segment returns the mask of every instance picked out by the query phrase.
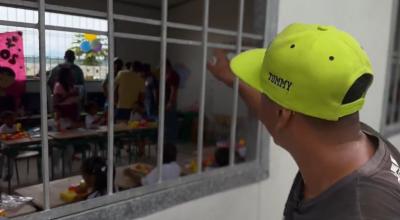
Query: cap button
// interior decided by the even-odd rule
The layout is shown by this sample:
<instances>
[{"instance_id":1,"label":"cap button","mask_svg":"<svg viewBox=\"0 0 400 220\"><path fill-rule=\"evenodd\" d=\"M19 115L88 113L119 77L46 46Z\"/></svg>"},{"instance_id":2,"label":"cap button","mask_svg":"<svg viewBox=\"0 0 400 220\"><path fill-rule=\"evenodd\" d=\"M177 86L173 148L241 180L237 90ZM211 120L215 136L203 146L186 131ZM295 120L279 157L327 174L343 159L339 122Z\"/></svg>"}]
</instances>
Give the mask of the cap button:
<instances>
[{"instance_id":1,"label":"cap button","mask_svg":"<svg viewBox=\"0 0 400 220\"><path fill-rule=\"evenodd\" d=\"M327 31L329 28L326 26L319 26L318 25L317 30L322 31Z\"/></svg>"}]
</instances>

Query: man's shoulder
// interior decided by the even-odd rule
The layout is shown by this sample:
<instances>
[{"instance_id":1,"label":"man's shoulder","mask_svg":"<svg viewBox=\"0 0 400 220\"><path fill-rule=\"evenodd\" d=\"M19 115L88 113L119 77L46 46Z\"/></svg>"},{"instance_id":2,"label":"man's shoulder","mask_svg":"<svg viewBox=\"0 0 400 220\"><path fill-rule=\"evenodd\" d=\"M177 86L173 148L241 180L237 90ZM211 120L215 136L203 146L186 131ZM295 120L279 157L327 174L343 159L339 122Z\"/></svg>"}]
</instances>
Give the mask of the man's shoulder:
<instances>
[{"instance_id":1,"label":"man's shoulder","mask_svg":"<svg viewBox=\"0 0 400 220\"><path fill-rule=\"evenodd\" d=\"M133 74L131 71L127 70L120 70L117 75L117 77L127 77L131 75L131 72Z\"/></svg>"},{"instance_id":2,"label":"man's shoulder","mask_svg":"<svg viewBox=\"0 0 400 220\"><path fill-rule=\"evenodd\" d=\"M71 68L75 68L74 69L82 71L81 67L78 65L74 63L69 65L71 65Z\"/></svg>"},{"instance_id":3,"label":"man's shoulder","mask_svg":"<svg viewBox=\"0 0 400 220\"><path fill-rule=\"evenodd\" d=\"M360 214L367 219L381 219L385 220L394 219L398 219L400 215L400 189L399 184L393 184L393 182L387 181L382 182L375 179L368 179L364 178L364 180L361 180L358 188L357 189L357 201Z\"/></svg>"}]
</instances>

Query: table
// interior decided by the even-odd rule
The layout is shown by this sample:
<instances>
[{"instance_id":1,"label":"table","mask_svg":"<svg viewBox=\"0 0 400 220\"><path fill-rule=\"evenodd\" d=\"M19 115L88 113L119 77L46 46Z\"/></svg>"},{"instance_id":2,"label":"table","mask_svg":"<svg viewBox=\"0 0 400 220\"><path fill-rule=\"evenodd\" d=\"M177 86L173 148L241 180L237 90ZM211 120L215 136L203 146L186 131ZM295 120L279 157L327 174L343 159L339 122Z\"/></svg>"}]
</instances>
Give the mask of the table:
<instances>
[{"instance_id":1,"label":"table","mask_svg":"<svg viewBox=\"0 0 400 220\"><path fill-rule=\"evenodd\" d=\"M8 174L7 172L8 178L8 191L10 194L11 188L11 176L12 178L11 162L12 158L14 160L20 150L24 150L23 148L30 145L40 144L41 142L41 137L26 137L28 138L23 138L12 140L0 140L0 142L3 146L4 147L1 151L8 159L7 166ZM49 140L53 139L50 137L48 137L48 141Z\"/></svg>"},{"instance_id":2,"label":"table","mask_svg":"<svg viewBox=\"0 0 400 220\"><path fill-rule=\"evenodd\" d=\"M65 204L67 203L60 199L60 193L67 190L70 185L79 183L79 181L83 178L80 176L75 176L67 178L66 178L50 182L49 188L50 196L50 207L52 208L60 206ZM34 185L27 187L22 188L15 190L15 194L16 193L22 196L28 197L32 197L33 199L32 203L38 207L38 208L43 209L44 209L43 193L43 184L36 184L38 185Z\"/></svg>"},{"instance_id":3,"label":"table","mask_svg":"<svg viewBox=\"0 0 400 220\"><path fill-rule=\"evenodd\" d=\"M134 182L131 177L128 176L124 174L124 170L130 167L130 165L126 165L126 166L117 167L116 169L115 180L115 186L123 190L129 189L137 186L137 183Z\"/></svg>"},{"instance_id":4,"label":"table","mask_svg":"<svg viewBox=\"0 0 400 220\"><path fill-rule=\"evenodd\" d=\"M158 128L157 126L153 126L143 127L131 128L133 127L128 126L128 124L124 123L114 124L114 132L134 132L139 131L154 130ZM101 126L96 130L101 133L105 133L108 131L108 127L106 126Z\"/></svg>"},{"instance_id":5,"label":"table","mask_svg":"<svg viewBox=\"0 0 400 220\"><path fill-rule=\"evenodd\" d=\"M77 129L75 130L69 130L61 132L57 132L51 131L53 132L48 132L48 135L55 139L55 140L66 139L70 139L83 138L91 136L95 136L99 134L100 133L96 130L81 129Z\"/></svg>"},{"instance_id":6,"label":"table","mask_svg":"<svg viewBox=\"0 0 400 220\"><path fill-rule=\"evenodd\" d=\"M26 215L37 211L37 209L33 206L29 204L25 204L15 209L8 210L6 211L7 215L7 217L11 217L10 218L23 215Z\"/></svg>"},{"instance_id":7,"label":"table","mask_svg":"<svg viewBox=\"0 0 400 220\"><path fill-rule=\"evenodd\" d=\"M49 185L50 197L50 207L52 208L60 206L67 204L68 203L60 199L60 193L66 191L71 184L75 184L79 183L82 178L79 174L78 176L74 176L62 179L51 181ZM39 208L44 210L43 195L43 184L33 185L15 190L15 194L16 193L22 196L31 197L33 198L33 204ZM129 166L125 166L116 168L115 183L116 187L120 188L125 189L131 188L135 186L135 184L131 178L123 174L123 171Z\"/></svg>"},{"instance_id":8,"label":"table","mask_svg":"<svg viewBox=\"0 0 400 220\"><path fill-rule=\"evenodd\" d=\"M13 145L30 145L37 144L41 143L41 138L39 137L35 137L33 138L23 138L12 140L0 140L1 143L7 147L9 147Z\"/></svg>"}]
</instances>

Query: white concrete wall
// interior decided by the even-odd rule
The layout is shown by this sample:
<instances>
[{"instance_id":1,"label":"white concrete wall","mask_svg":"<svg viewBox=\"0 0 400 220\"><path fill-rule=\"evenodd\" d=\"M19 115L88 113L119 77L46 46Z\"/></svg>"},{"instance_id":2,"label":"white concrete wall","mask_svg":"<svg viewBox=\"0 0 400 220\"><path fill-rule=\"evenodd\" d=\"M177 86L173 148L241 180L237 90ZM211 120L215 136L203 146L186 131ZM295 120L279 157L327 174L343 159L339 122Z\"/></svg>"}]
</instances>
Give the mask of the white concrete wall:
<instances>
[{"instance_id":1,"label":"white concrete wall","mask_svg":"<svg viewBox=\"0 0 400 220\"><path fill-rule=\"evenodd\" d=\"M167 50L168 56L173 63L184 64L190 70L190 75L186 82L184 87L178 92L178 109L186 109L194 104L199 103L199 96L200 92L202 52L200 47L175 45L169 44ZM232 110L233 97L232 90L218 81L212 75L207 75L206 90L206 115L227 115L231 114ZM229 0L219 0L217 1L210 1L209 22L209 27L218 28L229 30L237 30L238 5L237 1L233 2ZM203 17L203 0L193 0L184 5L174 8L170 10L168 19L171 21L189 24L202 25ZM202 36L201 32L193 32L183 31L169 28L169 35L176 38L201 41ZM244 16L245 17L244 30L251 33L253 28L252 19L252 15L251 11L253 10L252 0L247 0ZM209 34L209 42L216 42L230 44L236 44L236 38L232 37L218 36ZM247 113L247 109L241 100L239 103L239 115L244 117ZM210 49L207 57L212 56Z\"/></svg>"},{"instance_id":2,"label":"white concrete wall","mask_svg":"<svg viewBox=\"0 0 400 220\"><path fill-rule=\"evenodd\" d=\"M338 0L334 1L326 0L305 0L301 1L291 0L281 0L279 12L279 29L281 30L287 25L294 22L320 23L334 25L354 35L361 43L370 56L375 72L375 79L368 95L365 107L361 113L362 120L378 130L381 118L381 106L383 102L383 90L386 70L392 0L384 0L380 1L372 0ZM141 219L144 220L153 220L157 219L172 220L184 220L188 219L197 220L209 219L221 220L225 219L234 220L248 219L252 220L273 219L281 219L284 205L290 185L297 168L290 156L280 148L271 143L270 162L270 178L263 182L207 197L180 205Z\"/></svg>"}]
</instances>

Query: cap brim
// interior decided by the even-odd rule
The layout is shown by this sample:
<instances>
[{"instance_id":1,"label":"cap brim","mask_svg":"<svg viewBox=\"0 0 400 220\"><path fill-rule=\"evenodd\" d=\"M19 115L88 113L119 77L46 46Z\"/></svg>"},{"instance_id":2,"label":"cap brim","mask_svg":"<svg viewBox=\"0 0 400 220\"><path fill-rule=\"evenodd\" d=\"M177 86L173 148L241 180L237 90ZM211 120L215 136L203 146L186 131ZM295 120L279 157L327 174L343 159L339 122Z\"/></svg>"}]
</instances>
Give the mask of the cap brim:
<instances>
[{"instance_id":1,"label":"cap brim","mask_svg":"<svg viewBox=\"0 0 400 220\"><path fill-rule=\"evenodd\" d=\"M230 63L230 67L234 74L241 80L247 84L251 87L262 93L261 78L260 76L262 68L264 57L266 50L264 47L259 49L254 49L243 52L233 58Z\"/></svg>"}]
</instances>

